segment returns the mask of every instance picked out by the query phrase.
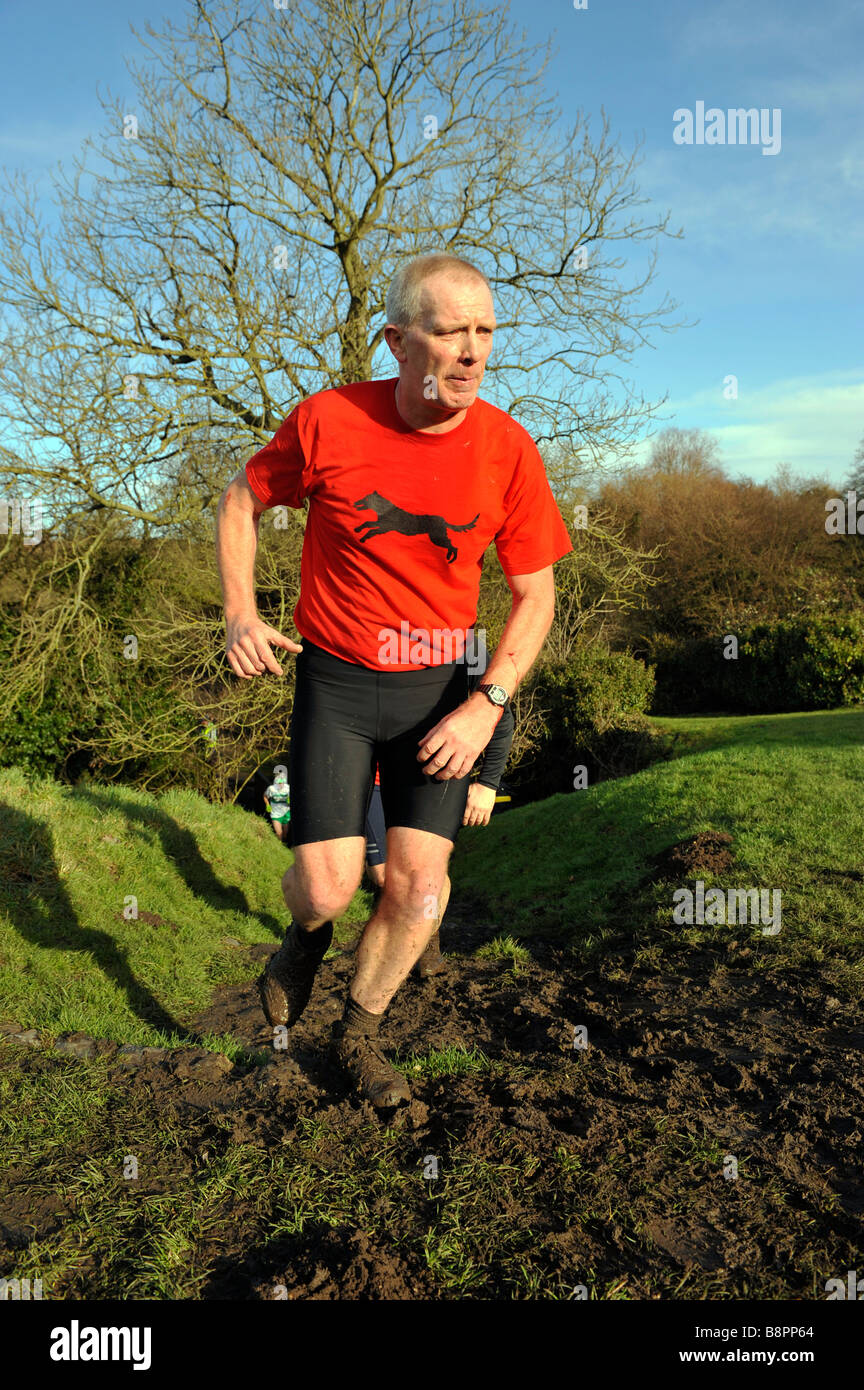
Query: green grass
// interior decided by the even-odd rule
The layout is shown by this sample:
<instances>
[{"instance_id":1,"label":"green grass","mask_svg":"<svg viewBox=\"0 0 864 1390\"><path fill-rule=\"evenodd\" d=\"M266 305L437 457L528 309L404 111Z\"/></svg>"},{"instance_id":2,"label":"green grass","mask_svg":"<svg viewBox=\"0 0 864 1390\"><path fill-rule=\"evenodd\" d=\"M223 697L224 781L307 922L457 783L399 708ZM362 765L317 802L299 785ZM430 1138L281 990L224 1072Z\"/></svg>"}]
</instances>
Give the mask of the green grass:
<instances>
[{"instance_id":1,"label":"green grass","mask_svg":"<svg viewBox=\"0 0 864 1390\"><path fill-rule=\"evenodd\" d=\"M506 924L508 932L525 940L537 932L555 933L583 952L601 949L611 935L656 920L672 931L672 904L669 886L644 887L655 855L675 843L707 829L732 833L736 865L716 880L716 887L772 887L782 891L782 930L776 938L761 938L758 926L744 926L774 958L823 959L828 953L844 964L845 983L859 989L862 982L861 949L864 944L864 885L858 878L864 868L864 709L793 715L655 721L677 738L678 755L632 776L549 798L494 819L488 828L463 830L451 870L454 898L467 897L477 911ZM678 939L698 942L703 930L675 927Z\"/></svg>"},{"instance_id":2,"label":"green grass","mask_svg":"<svg viewBox=\"0 0 864 1390\"><path fill-rule=\"evenodd\" d=\"M263 821L236 807L213 806L192 792L171 792L158 797L121 786L64 787L49 780L28 780L15 769L0 771L0 1017L54 1034L77 1030L117 1041L169 1046L184 1041L184 1024L209 1003L215 986L249 978L247 954L236 946L279 939L288 919L279 881L292 858ZM368 905L368 896L360 893L335 931L347 933ZM231 1053L232 1044L213 1039L213 1044Z\"/></svg>"},{"instance_id":3,"label":"green grass","mask_svg":"<svg viewBox=\"0 0 864 1390\"><path fill-rule=\"evenodd\" d=\"M431 1049L425 1053L394 1054L396 1058L395 1064L404 1070L408 1075L432 1077L449 1077L496 1070L496 1065L479 1049L475 1046L468 1048L462 1045L451 1045L439 1050Z\"/></svg>"},{"instance_id":4,"label":"green grass","mask_svg":"<svg viewBox=\"0 0 864 1390\"><path fill-rule=\"evenodd\" d=\"M530 960L530 952L511 936L506 934L497 936L476 951L476 955L481 958L488 959L509 959L511 963L514 973L518 972L519 962L523 963Z\"/></svg>"},{"instance_id":5,"label":"green grass","mask_svg":"<svg viewBox=\"0 0 864 1390\"><path fill-rule=\"evenodd\" d=\"M674 738L677 753L694 752L733 744L766 746L779 745L796 745L813 749L861 746L864 712L858 708L804 713L676 718L652 717L652 723Z\"/></svg>"},{"instance_id":6,"label":"green grass","mask_svg":"<svg viewBox=\"0 0 864 1390\"><path fill-rule=\"evenodd\" d=\"M735 867L716 881L724 887L774 887L783 891L783 930L770 941L748 926L768 959L821 960L830 955L844 964L846 984L859 988L864 927L864 885L854 877L864 868L864 710L655 721L676 738L677 757L635 775L512 810L484 828L462 830L451 868L455 896L505 925L480 954L509 959L515 974L527 956L524 944L535 932L553 933L590 955L623 929L652 923L672 932L670 892L643 887L654 854L704 829L728 830L734 837ZM249 958L232 944L278 939L287 919L279 881L291 858L262 820L234 807L213 806L189 791L156 796L119 786L66 787L0 770L0 1017L53 1033L78 1030L117 1041L169 1045L184 1041L186 1023L208 1004L215 986L249 978ZM370 895L360 890L335 932L344 940L368 914ZM654 933L637 944L647 964L657 947ZM678 928L677 939L698 943L700 928ZM235 1055L230 1040L213 1039L209 1044ZM127 917L134 896L139 918Z\"/></svg>"},{"instance_id":7,"label":"green grass","mask_svg":"<svg viewBox=\"0 0 864 1390\"><path fill-rule=\"evenodd\" d=\"M424 1177L428 1151L410 1134L373 1123L352 1134L351 1142L327 1120L299 1117L290 1142L238 1143L230 1116L177 1117L165 1110L155 1128L136 1097L106 1082L105 1064L34 1055L25 1067L0 1066L0 1136L8 1163L20 1182L26 1172L27 1203L61 1202L63 1211L50 1238L33 1239L15 1254L14 1278L42 1278L45 1298L76 1297L186 1300L204 1294L210 1270L222 1260L233 1238L259 1249L321 1231L359 1228L421 1259L437 1284L454 1296L487 1290L491 1277L512 1297L570 1297L569 1285L538 1270L533 1259L538 1236L530 1223L516 1221L529 1184L548 1192L550 1204L579 1208L582 1174L563 1148L539 1157L507 1129L495 1131L486 1158L464 1152L457 1139L441 1135L431 1150L439 1165L437 1179ZM140 1155L138 1178L124 1178L125 1157Z\"/></svg>"}]
</instances>

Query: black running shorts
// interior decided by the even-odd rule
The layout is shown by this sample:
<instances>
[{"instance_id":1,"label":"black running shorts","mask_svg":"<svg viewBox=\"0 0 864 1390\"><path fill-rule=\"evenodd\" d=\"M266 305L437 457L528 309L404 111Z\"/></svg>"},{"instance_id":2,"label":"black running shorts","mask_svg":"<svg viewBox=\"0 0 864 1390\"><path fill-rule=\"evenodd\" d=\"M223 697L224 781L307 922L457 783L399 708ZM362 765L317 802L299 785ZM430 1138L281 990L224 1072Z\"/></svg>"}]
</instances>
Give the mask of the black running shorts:
<instances>
[{"instance_id":1,"label":"black running shorts","mask_svg":"<svg viewBox=\"0 0 864 1390\"><path fill-rule=\"evenodd\" d=\"M397 672L378 671L338 658L302 637L303 651L296 656L296 684L291 726L289 763L292 845L366 834L366 821L377 761L386 826L423 829L454 842L463 818L471 778L439 780L425 772L417 757L422 738L444 717L468 698L469 669L465 662L442 664L421 670Z\"/></svg>"}]
</instances>

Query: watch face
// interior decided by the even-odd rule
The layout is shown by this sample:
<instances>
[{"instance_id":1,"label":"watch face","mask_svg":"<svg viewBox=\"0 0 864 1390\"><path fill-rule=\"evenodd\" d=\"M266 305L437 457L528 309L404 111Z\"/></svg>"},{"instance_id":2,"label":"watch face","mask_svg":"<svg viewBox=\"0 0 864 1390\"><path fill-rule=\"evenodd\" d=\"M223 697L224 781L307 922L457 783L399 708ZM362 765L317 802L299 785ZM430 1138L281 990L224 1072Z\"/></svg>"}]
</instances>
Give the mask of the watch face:
<instances>
[{"instance_id":1,"label":"watch face","mask_svg":"<svg viewBox=\"0 0 864 1390\"><path fill-rule=\"evenodd\" d=\"M506 704L507 700L507 693L501 686L494 684L490 684L485 688L493 702L500 705Z\"/></svg>"}]
</instances>

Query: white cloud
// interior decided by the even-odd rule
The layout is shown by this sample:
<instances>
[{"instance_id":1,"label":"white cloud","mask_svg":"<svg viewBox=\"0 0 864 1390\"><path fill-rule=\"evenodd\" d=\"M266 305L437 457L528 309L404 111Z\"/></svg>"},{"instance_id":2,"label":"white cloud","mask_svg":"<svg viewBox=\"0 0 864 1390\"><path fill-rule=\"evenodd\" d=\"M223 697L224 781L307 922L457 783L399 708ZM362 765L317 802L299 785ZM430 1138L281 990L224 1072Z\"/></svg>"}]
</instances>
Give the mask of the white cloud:
<instances>
[{"instance_id":1,"label":"white cloud","mask_svg":"<svg viewBox=\"0 0 864 1390\"><path fill-rule=\"evenodd\" d=\"M861 105L861 76L850 71L842 74L835 73L828 77L817 77L802 79L795 77L771 78L766 87L766 104L777 105L811 111L818 111L830 116L839 117L850 108L859 114Z\"/></svg>"},{"instance_id":2,"label":"white cloud","mask_svg":"<svg viewBox=\"0 0 864 1390\"><path fill-rule=\"evenodd\" d=\"M684 428L701 427L719 439L724 466L730 474L743 473L758 481L765 481L782 462L804 476L825 475L840 486L851 470L854 451L864 432L864 366L860 371L838 372L812 377L787 378L751 392L743 390L737 401L718 401L718 391L700 391L682 399L669 401L663 412L673 417L668 423Z\"/></svg>"},{"instance_id":3,"label":"white cloud","mask_svg":"<svg viewBox=\"0 0 864 1390\"><path fill-rule=\"evenodd\" d=\"M857 195L864 191L864 168L858 135L861 121L861 65L853 62L861 46L861 7L858 3L819 8L802 2L752 5L752 0L729 0L722 6L683 15L676 9L668 31L677 84L669 98L666 131L652 136L653 151L641 169L647 190L670 207L690 238L706 246L729 245L730 235L772 237L787 234L835 252L849 251L853 226L860 225L864 211ZM706 107L779 109L782 114L782 149L773 158L760 157L760 151L726 147L672 147L673 110L693 106L696 99L705 100Z\"/></svg>"},{"instance_id":4,"label":"white cloud","mask_svg":"<svg viewBox=\"0 0 864 1390\"><path fill-rule=\"evenodd\" d=\"M776 65L778 60L787 56L799 65L803 55L818 65L820 56L833 55L860 40L860 22L854 5L830 7L798 4L792 14L789 0L784 0L772 9L764 0L757 11L752 0L725 0L724 5L703 8L682 18L678 10L670 14L670 32L681 52L689 57L709 55L714 58L721 54L759 58L764 55Z\"/></svg>"},{"instance_id":5,"label":"white cloud","mask_svg":"<svg viewBox=\"0 0 864 1390\"><path fill-rule=\"evenodd\" d=\"M864 189L864 167L859 148L850 142L812 140L792 145L784 130L782 151L775 158L759 158L758 151L729 147L687 147L654 150L645 157L638 174L641 189L670 212L672 223L682 226L688 241L707 247L729 247L734 240L791 236L833 251L846 252L861 238L853 231L862 219L860 192Z\"/></svg>"},{"instance_id":6,"label":"white cloud","mask_svg":"<svg viewBox=\"0 0 864 1390\"><path fill-rule=\"evenodd\" d=\"M0 151L7 152L14 158L19 156L42 165L80 153L85 139L94 132L92 127L70 127L62 123L39 122L24 128L14 128L0 129Z\"/></svg>"},{"instance_id":7,"label":"white cloud","mask_svg":"<svg viewBox=\"0 0 864 1390\"><path fill-rule=\"evenodd\" d=\"M842 156L838 162L838 167L845 182L854 188L864 190L864 160L859 150L854 150Z\"/></svg>"}]
</instances>

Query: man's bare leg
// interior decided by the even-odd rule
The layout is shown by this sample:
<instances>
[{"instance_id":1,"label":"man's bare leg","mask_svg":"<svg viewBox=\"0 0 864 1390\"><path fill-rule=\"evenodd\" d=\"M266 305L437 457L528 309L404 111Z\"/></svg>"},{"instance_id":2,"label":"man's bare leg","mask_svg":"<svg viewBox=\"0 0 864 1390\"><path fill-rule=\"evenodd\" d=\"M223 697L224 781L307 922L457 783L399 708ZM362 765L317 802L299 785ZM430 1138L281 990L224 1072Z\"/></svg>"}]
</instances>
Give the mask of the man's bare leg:
<instances>
[{"instance_id":1,"label":"man's bare leg","mask_svg":"<svg viewBox=\"0 0 864 1390\"><path fill-rule=\"evenodd\" d=\"M357 950L357 966L350 993L358 1005L370 1014L382 1014L437 930L441 914L441 900L445 908L449 892L447 866L453 845L450 840L426 831L397 826L389 829L387 835L388 850L384 890L375 911L367 924ZM444 897L445 880L448 892Z\"/></svg>"},{"instance_id":2,"label":"man's bare leg","mask_svg":"<svg viewBox=\"0 0 864 1390\"><path fill-rule=\"evenodd\" d=\"M299 845L294 848L294 862L283 875L282 886L284 899L295 921L311 931L340 916L346 910L359 886L362 876L366 843L365 837L354 836Z\"/></svg>"},{"instance_id":3,"label":"man's bare leg","mask_svg":"<svg viewBox=\"0 0 864 1390\"><path fill-rule=\"evenodd\" d=\"M448 874L446 876L439 901L438 912L438 926L442 922L448 905L452 885Z\"/></svg>"},{"instance_id":4,"label":"man's bare leg","mask_svg":"<svg viewBox=\"0 0 864 1390\"><path fill-rule=\"evenodd\" d=\"M448 874L445 880L439 900L437 918L435 930L415 966L413 972L415 976L421 979L426 979L442 973L447 969L446 964L441 952L439 931L449 900L451 888L451 882Z\"/></svg>"},{"instance_id":5,"label":"man's bare leg","mask_svg":"<svg viewBox=\"0 0 864 1390\"><path fill-rule=\"evenodd\" d=\"M438 927L440 901L453 842L429 832L403 827L390 827L387 836L388 855L383 893L357 947L357 965L342 1019L334 1025L331 1057L376 1108L386 1109L411 1099L411 1090L404 1076L388 1062L378 1043L378 1033L386 1008Z\"/></svg>"},{"instance_id":6,"label":"man's bare leg","mask_svg":"<svg viewBox=\"0 0 864 1390\"><path fill-rule=\"evenodd\" d=\"M332 939L332 921L346 910L360 882L365 846L365 837L357 836L296 846L294 862L282 878L283 895L293 918L281 947L269 961L257 984L263 1011L270 1025L293 1026L308 1004L317 971Z\"/></svg>"}]
</instances>

